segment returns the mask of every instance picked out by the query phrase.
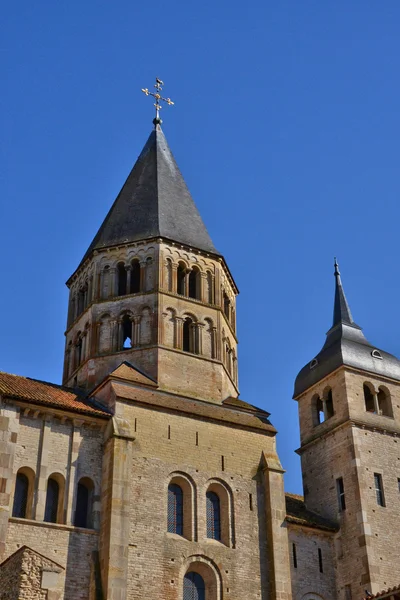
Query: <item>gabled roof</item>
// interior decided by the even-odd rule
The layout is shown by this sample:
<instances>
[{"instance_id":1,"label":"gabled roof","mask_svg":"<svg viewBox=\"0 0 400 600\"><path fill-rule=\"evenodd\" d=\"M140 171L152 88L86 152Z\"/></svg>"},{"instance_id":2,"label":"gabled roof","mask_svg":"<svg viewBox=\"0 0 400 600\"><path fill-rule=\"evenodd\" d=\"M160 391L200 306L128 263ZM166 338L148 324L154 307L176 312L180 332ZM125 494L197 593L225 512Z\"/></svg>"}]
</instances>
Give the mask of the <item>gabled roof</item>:
<instances>
[{"instance_id":1,"label":"gabled roof","mask_svg":"<svg viewBox=\"0 0 400 600\"><path fill-rule=\"evenodd\" d=\"M160 126L156 125L115 201L83 258L82 262L90 255L92 251L136 241L160 237L182 243L207 252L218 254L215 248L169 147Z\"/></svg>"},{"instance_id":2,"label":"gabled roof","mask_svg":"<svg viewBox=\"0 0 400 600\"><path fill-rule=\"evenodd\" d=\"M107 378L110 377L125 380L131 382L149 386L153 387L157 387L157 383L127 361L125 361L122 363L107 376Z\"/></svg>"},{"instance_id":3,"label":"gabled roof","mask_svg":"<svg viewBox=\"0 0 400 600\"><path fill-rule=\"evenodd\" d=\"M93 402L86 399L85 394L82 394L75 390L54 384L7 373L0 372L0 395L38 405L42 405L55 408L79 413L91 416L109 418L110 414L106 410L96 406Z\"/></svg>"},{"instance_id":4,"label":"gabled roof","mask_svg":"<svg viewBox=\"0 0 400 600\"><path fill-rule=\"evenodd\" d=\"M311 362L307 363L300 371L296 378L294 393L294 399L341 366L344 365L400 381L400 362L395 356L376 348L368 342L361 328L354 321L344 291L337 262L335 258L335 293L333 319L332 326L326 335L326 340L324 346Z\"/></svg>"},{"instance_id":5,"label":"gabled roof","mask_svg":"<svg viewBox=\"0 0 400 600\"><path fill-rule=\"evenodd\" d=\"M286 521L293 524L333 532L338 531L338 524L323 517L307 509L302 496L295 494L285 493L286 503Z\"/></svg>"},{"instance_id":6,"label":"gabled roof","mask_svg":"<svg viewBox=\"0 0 400 600\"><path fill-rule=\"evenodd\" d=\"M19 555L29 554L34 555L40 558L42 562L42 566L46 566L47 567L51 566L55 572L60 572L66 569L63 566L51 559L26 545L23 545L10 555L2 562L0 564L0 569L7 563L11 561Z\"/></svg>"}]
</instances>

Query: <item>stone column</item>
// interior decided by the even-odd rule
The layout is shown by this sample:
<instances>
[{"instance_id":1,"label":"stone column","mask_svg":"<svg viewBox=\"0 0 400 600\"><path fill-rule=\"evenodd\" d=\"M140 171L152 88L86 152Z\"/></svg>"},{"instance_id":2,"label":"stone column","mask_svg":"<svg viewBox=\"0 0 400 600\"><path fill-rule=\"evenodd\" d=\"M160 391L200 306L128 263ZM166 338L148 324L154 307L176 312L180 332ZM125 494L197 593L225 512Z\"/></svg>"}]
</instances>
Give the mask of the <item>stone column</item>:
<instances>
[{"instance_id":1,"label":"stone column","mask_svg":"<svg viewBox=\"0 0 400 600\"><path fill-rule=\"evenodd\" d=\"M207 273L202 272L199 279L200 285L200 297L201 301L205 303L208 302L207 291Z\"/></svg>"},{"instance_id":2,"label":"stone column","mask_svg":"<svg viewBox=\"0 0 400 600\"><path fill-rule=\"evenodd\" d=\"M269 572L269 583L270 587L269 600L291 600L291 580L288 535L285 523L286 513L286 508L283 478L284 471L276 454L267 455L263 452L262 458L261 471L265 496L266 526L266 532Z\"/></svg>"},{"instance_id":3,"label":"stone column","mask_svg":"<svg viewBox=\"0 0 400 600\"><path fill-rule=\"evenodd\" d=\"M116 296L118 288L117 271L116 267L112 267L109 271L110 271L109 293L109 297L113 298L114 297Z\"/></svg>"},{"instance_id":4,"label":"stone column","mask_svg":"<svg viewBox=\"0 0 400 600\"><path fill-rule=\"evenodd\" d=\"M171 291L176 294L177 292L177 275L178 265L174 263L172 263L172 289Z\"/></svg>"},{"instance_id":5,"label":"stone column","mask_svg":"<svg viewBox=\"0 0 400 600\"><path fill-rule=\"evenodd\" d=\"M183 345L183 318L179 317L175 317L175 331L174 340L175 344L174 344L177 349L182 349Z\"/></svg>"},{"instance_id":6,"label":"stone column","mask_svg":"<svg viewBox=\"0 0 400 600\"><path fill-rule=\"evenodd\" d=\"M42 422L42 428L39 451L38 462L37 484L36 489L37 489L35 506L34 509L34 519L38 521L44 521L47 486L47 481L50 474L48 466L49 443L51 424L51 418L46 416Z\"/></svg>"},{"instance_id":7,"label":"stone column","mask_svg":"<svg viewBox=\"0 0 400 600\"><path fill-rule=\"evenodd\" d=\"M184 296L189 297L189 278L191 270L190 269L186 269L185 273L184 282Z\"/></svg>"},{"instance_id":8,"label":"stone column","mask_svg":"<svg viewBox=\"0 0 400 600\"><path fill-rule=\"evenodd\" d=\"M90 276L88 282L88 304L90 305L92 301L93 297L93 276Z\"/></svg>"},{"instance_id":9,"label":"stone column","mask_svg":"<svg viewBox=\"0 0 400 600\"><path fill-rule=\"evenodd\" d=\"M113 352L118 350L118 330L119 332L118 324L116 320L110 320L110 325L109 323L110 329L110 351Z\"/></svg>"},{"instance_id":10,"label":"stone column","mask_svg":"<svg viewBox=\"0 0 400 600\"><path fill-rule=\"evenodd\" d=\"M86 338L85 350L85 354L84 358L85 360L89 358L91 355L91 325L89 322L89 325L85 332Z\"/></svg>"},{"instance_id":11,"label":"stone column","mask_svg":"<svg viewBox=\"0 0 400 600\"><path fill-rule=\"evenodd\" d=\"M67 470L65 494L65 510L66 518L65 522L68 526L72 524L75 508L73 501L77 484L76 475L81 438L80 429L84 421L74 420L71 429L71 433L69 453L67 466Z\"/></svg>"},{"instance_id":12,"label":"stone column","mask_svg":"<svg viewBox=\"0 0 400 600\"><path fill-rule=\"evenodd\" d=\"M211 334L211 348L212 358L217 359L219 358L219 346L217 342L217 327L212 327Z\"/></svg>"},{"instance_id":13,"label":"stone column","mask_svg":"<svg viewBox=\"0 0 400 600\"><path fill-rule=\"evenodd\" d=\"M373 395L374 406L375 412L378 416L380 413L380 411L378 399L378 396L375 392Z\"/></svg>"},{"instance_id":14,"label":"stone column","mask_svg":"<svg viewBox=\"0 0 400 600\"><path fill-rule=\"evenodd\" d=\"M146 277L146 261L140 261L140 292L141 292L145 291Z\"/></svg>"},{"instance_id":15,"label":"stone column","mask_svg":"<svg viewBox=\"0 0 400 600\"><path fill-rule=\"evenodd\" d=\"M131 286L131 272L132 268L131 265L126 265L125 268L127 273L126 292L128 294L130 294Z\"/></svg>"},{"instance_id":16,"label":"stone column","mask_svg":"<svg viewBox=\"0 0 400 600\"><path fill-rule=\"evenodd\" d=\"M196 346L194 351L202 356L203 352L203 332L205 325L204 323L196 323L196 336L195 340Z\"/></svg>"},{"instance_id":17,"label":"stone column","mask_svg":"<svg viewBox=\"0 0 400 600\"><path fill-rule=\"evenodd\" d=\"M117 351L122 349L123 341L123 324L121 319L118 319L117 324L118 322L118 328L117 343L117 347L116 349Z\"/></svg>"},{"instance_id":18,"label":"stone column","mask_svg":"<svg viewBox=\"0 0 400 600\"><path fill-rule=\"evenodd\" d=\"M136 347L140 346L140 327L141 315L136 315L133 317L132 326L132 347Z\"/></svg>"},{"instance_id":19,"label":"stone column","mask_svg":"<svg viewBox=\"0 0 400 600\"><path fill-rule=\"evenodd\" d=\"M128 556L130 529L129 517L131 500L130 493L130 484L132 473L132 455L134 438L130 431L129 424L121 418L114 416L105 431L102 470L101 511L102 516L99 540L100 568L104 597L108 600L127 600Z\"/></svg>"}]
</instances>

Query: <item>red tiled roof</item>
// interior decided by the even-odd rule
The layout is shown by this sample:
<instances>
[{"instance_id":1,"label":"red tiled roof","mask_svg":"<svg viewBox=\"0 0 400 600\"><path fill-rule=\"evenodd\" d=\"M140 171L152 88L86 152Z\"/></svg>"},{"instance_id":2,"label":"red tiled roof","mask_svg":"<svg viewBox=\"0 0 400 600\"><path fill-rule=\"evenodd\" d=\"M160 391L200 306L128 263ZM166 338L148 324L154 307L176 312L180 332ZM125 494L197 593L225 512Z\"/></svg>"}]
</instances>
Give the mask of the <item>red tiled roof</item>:
<instances>
[{"instance_id":1,"label":"red tiled roof","mask_svg":"<svg viewBox=\"0 0 400 600\"><path fill-rule=\"evenodd\" d=\"M317 529L321 529L327 531L338 531L338 524L315 513L307 509L304 502L304 499L301 495L286 493L286 521L297 525L301 525Z\"/></svg>"},{"instance_id":2,"label":"red tiled roof","mask_svg":"<svg viewBox=\"0 0 400 600\"><path fill-rule=\"evenodd\" d=\"M393 596L395 599L400 598L400 584L398 585L393 587L386 590L383 590L374 595L370 595L366 596L363 600L380 599Z\"/></svg>"},{"instance_id":3,"label":"red tiled roof","mask_svg":"<svg viewBox=\"0 0 400 600\"><path fill-rule=\"evenodd\" d=\"M110 416L105 409L97 408L86 399L84 394L80 394L71 389L57 385L7 373L0 372L0 394L19 400L66 410L99 417L108 417Z\"/></svg>"}]
</instances>

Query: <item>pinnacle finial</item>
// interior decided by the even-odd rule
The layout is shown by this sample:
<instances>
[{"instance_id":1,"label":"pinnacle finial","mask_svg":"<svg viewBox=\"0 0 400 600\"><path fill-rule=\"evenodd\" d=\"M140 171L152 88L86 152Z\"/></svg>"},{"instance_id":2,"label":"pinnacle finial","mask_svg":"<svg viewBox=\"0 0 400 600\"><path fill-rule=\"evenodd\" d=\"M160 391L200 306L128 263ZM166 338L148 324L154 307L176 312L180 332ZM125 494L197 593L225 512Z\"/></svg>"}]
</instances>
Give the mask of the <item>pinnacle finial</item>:
<instances>
[{"instance_id":1,"label":"pinnacle finial","mask_svg":"<svg viewBox=\"0 0 400 600\"><path fill-rule=\"evenodd\" d=\"M152 96L156 100L154 104L156 111L156 115L153 120L153 124L157 127L157 125L161 125L162 121L159 112L162 108L160 101L162 101L170 105L174 105L174 102L169 98L165 98L161 96L162 87L164 84L164 82L158 78L156 78L156 83L153 88L156 88L156 92L150 92L148 88L142 88L142 92L147 96Z\"/></svg>"},{"instance_id":2,"label":"pinnacle finial","mask_svg":"<svg viewBox=\"0 0 400 600\"><path fill-rule=\"evenodd\" d=\"M334 303L333 326L337 325L339 323L354 324L354 323L346 297L344 292L340 274L339 267L336 257L334 259L334 274L336 282L335 285L335 298Z\"/></svg>"},{"instance_id":3,"label":"pinnacle finial","mask_svg":"<svg viewBox=\"0 0 400 600\"><path fill-rule=\"evenodd\" d=\"M336 256L335 258L334 256L334 267L335 271L334 272L335 276L338 275L340 275L339 266L337 260Z\"/></svg>"}]
</instances>

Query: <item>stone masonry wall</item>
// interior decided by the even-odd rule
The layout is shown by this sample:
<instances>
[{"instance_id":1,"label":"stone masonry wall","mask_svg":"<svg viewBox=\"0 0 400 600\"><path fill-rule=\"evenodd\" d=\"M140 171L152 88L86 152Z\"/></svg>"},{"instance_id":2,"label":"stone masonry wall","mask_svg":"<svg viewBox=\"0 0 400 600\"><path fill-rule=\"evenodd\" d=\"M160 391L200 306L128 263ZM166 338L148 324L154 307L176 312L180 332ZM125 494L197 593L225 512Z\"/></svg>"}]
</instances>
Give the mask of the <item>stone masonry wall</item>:
<instances>
[{"instance_id":1,"label":"stone masonry wall","mask_svg":"<svg viewBox=\"0 0 400 600\"><path fill-rule=\"evenodd\" d=\"M316 594L320 596L325 600L330 600L336 598L335 566L335 559L333 539L333 535L325 534L310 529L289 524L288 528L289 532L289 547L291 567L291 573L293 600L300 600L306 594ZM318 550L321 549L322 561L322 573L320 569ZM295 566L295 557L296 556L297 566Z\"/></svg>"},{"instance_id":2,"label":"stone masonry wall","mask_svg":"<svg viewBox=\"0 0 400 600\"><path fill-rule=\"evenodd\" d=\"M128 422L135 439L132 447L133 455L131 473L129 527L130 525L128 597L150 597L176 600L181 597L183 576L190 563L199 557L217 569L224 598L254 600L267 597L268 583L268 566L265 515L265 499L259 469L262 451L275 456L275 438L266 435L254 433L184 416L175 415L117 402L117 413ZM190 539L167 532L167 491L169 483L174 476L183 478L191 488L193 497L191 512L193 523ZM211 482L224 486L230 498L231 535L225 544L206 538L205 494Z\"/></svg>"}]
</instances>

